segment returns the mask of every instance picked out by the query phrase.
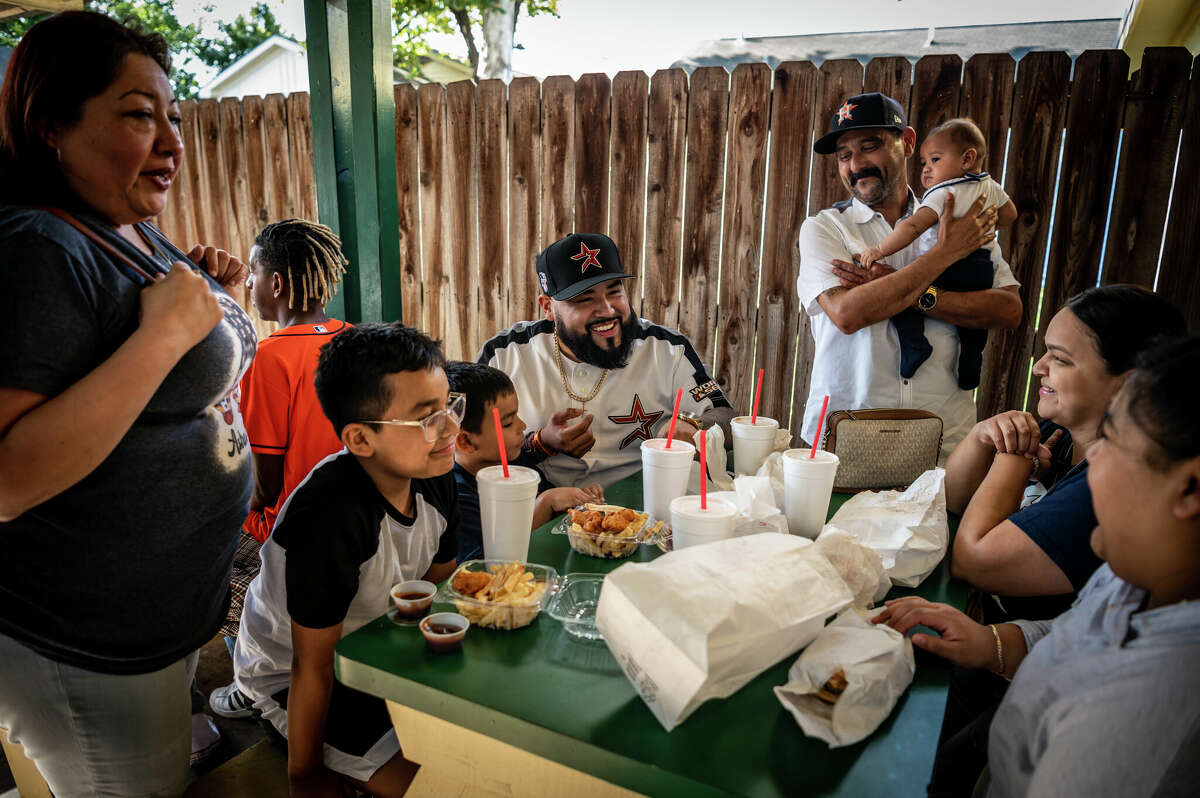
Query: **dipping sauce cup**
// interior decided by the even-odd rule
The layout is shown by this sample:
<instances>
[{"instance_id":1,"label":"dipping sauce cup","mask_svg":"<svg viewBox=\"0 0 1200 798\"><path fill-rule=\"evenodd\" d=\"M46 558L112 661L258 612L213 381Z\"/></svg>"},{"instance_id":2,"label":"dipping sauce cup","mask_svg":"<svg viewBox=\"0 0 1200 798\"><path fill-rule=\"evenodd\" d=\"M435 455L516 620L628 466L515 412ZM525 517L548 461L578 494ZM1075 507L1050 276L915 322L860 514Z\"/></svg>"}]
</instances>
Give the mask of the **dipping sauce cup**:
<instances>
[{"instance_id":1,"label":"dipping sauce cup","mask_svg":"<svg viewBox=\"0 0 1200 798\"><path fill-rule=\"evenodd\" d=\"M469 625L468 619L458 613L440 612L425 617L420 623L420 628L430 650L439 653L449 653L459 650Z\"/></svg>"},{"instance_id":2,"label":"dipping sauce cup","mask_svg":"<svg viewBox=\"0 0 1200 798\"><path fill-rule=\"evenodd\" d=\"M427 614L432 604L438 587L430 582L422 580L411 580L399 583L391 588L391 595L399 620L415 622Z\"/></svg>"}]
</instances>

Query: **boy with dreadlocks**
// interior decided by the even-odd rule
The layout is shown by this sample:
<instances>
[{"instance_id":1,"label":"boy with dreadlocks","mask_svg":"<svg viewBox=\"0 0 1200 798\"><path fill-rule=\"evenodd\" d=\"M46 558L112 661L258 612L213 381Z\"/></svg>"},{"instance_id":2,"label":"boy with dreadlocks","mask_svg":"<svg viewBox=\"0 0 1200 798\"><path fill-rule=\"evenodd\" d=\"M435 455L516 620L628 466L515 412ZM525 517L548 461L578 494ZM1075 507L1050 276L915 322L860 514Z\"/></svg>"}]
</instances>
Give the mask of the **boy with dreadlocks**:
<instances>
[{"instance_id":1,"label":"boy with dreadlocks","mask_svg":"<svg viewBox=\"0 0 1200 798\"><path fill-rule=\"evenodd\" d=\"M256 357L242 378L240 404L254 463L254 492L234 561L231 605L222 631L230 648L236 634L247 587L260 568L259 547L268 538L284 501L317 463L343 447L320 407L313 383L320 349L349 324L326 316L325 306L333 296L346 268L339 238L326 226L305 220L291 219L267 225L257 236L250 257L250 274L247 281L255 308L264 320L277 323L281 328L259 343ZM209 701L214 712L226 717L245 717L251 715L250 702L231 684L213 691Z\"/></svg>"}]
</instances>

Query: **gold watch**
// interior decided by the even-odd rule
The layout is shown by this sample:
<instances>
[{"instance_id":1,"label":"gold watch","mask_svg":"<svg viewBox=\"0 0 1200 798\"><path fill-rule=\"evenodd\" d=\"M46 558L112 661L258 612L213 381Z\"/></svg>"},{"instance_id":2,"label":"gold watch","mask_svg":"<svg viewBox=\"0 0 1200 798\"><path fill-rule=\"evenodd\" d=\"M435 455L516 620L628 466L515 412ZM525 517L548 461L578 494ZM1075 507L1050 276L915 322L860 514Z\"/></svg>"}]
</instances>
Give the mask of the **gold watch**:
<instances>
[{"instance_id":1,"label":"gold watch","mask_svg":"<svg viewBox=\"0 0 1200 798\"><path fill-rule=\"evenodd\" d=\"M700 415L681 410L678 415L679 419L687 422L695 427L699 430L705 430L705 425Z\"/></svg>"},{"instance_id":2,"label":"gold watch","mask_svg":"<svg viewBox=\"0 0 1200 798\"><path fill-rule=\"evenodd\" d=\"M936 286L930 285L916 300L917 307L924 312L928 312L935 308L937 302L938 290Z\"/></svg>"}]
</instances>

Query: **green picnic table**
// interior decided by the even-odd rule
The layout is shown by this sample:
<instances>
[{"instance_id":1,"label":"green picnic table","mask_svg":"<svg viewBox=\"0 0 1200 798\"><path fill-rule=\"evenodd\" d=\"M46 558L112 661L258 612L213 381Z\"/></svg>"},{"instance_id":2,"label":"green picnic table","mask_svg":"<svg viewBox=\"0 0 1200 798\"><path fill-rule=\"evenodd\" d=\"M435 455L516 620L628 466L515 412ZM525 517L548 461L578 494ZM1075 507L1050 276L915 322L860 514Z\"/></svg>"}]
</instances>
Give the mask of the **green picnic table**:
<instances>
[{"instance_id":1,"label":"green picnic table","mask_svg":"<svg viewBox=\"0 0 1200 798\"><path fill-rule=\"evenodd\" d=\"M344 684L387 700L405 756L423 765L409 795L467 794L532 795L771 796L832 795L924 796L941 722L949 675L947 664L918 651L915 679L890 716L866 741L836 750L804 734L771 689L784 683L796 653L772 665L730 698L709 701L668 734L642 702L603 643L582 641L566 634L560 624L543 612L529 627L509 632L471 627L460 652L444 655L429 652L417 627L400 627L384 616L343 638L336 648L336 674ZM627 560L599 560L571 551L565 535L551 534L552 522L532 533L529 561L554 567L561 574L576 572L606 573L629 561L647 561L662 555L649 545ZM950 578L945 560L918 589L893 589L890 597L913 594L963 607L966 587ZM639 473L605 490L608 502L638 508L643 504ZM834 494L831 515L849 496Z\"/></svg>"}]
</instances>

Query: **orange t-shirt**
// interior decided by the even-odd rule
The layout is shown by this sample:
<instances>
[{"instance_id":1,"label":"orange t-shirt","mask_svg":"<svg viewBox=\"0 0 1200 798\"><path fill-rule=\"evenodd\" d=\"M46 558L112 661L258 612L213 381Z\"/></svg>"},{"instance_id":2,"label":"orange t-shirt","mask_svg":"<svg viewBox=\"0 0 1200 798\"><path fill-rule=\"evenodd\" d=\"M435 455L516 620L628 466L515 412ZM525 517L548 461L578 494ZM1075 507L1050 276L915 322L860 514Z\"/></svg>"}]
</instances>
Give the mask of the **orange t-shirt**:
<instances>
[{"instance_id":1,"label":"orange t-shirt","mask_svg":"<svg viewBox=\"0 0 1200 798\"><path fill-rule=\"evenodd\" d=\"M240 382L241 410L252 451L263 454L282 455L284 459L282 490L274 506L259 512L252 511L243 525L243 530L263 543L269 536L279 510L290 494L318 462L343 447L320 406L314 386L314 378L320 348L349 326L346 322L331 319L325 323L297 325L280 329L259 343L256 356Z\"/></svg>"}]
</instances>

